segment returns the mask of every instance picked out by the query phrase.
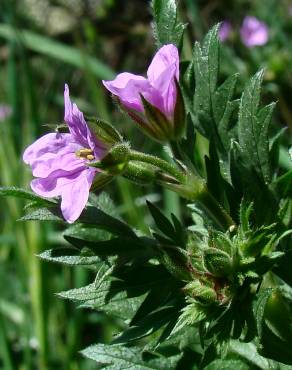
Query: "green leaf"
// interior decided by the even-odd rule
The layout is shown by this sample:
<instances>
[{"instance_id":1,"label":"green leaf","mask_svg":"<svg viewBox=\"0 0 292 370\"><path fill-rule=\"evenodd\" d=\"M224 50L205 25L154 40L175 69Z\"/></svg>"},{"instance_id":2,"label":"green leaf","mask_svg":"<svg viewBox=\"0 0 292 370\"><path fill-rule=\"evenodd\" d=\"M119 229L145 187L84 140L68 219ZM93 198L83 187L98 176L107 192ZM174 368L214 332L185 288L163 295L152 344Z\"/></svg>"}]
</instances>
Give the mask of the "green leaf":
<instances>
[{"instance_id":1,"label":"green leaf","mask_svg":"<svg viewBox=\"0 0 292 370\"><path fill-rule=\"evenodd\" d=\"M101 306L105 304L105 297L110 287L110 283L111 282L107 281L98 286L98 283L92 283L86 286L79 288L75 288L70 290L57 293L58 296L62 298L71 300L77 302L85 302L95 300L97 307Z\"/></svg>"},{"instance_id":2,"label":"green leaf","mask_svg":"<svg viewBox=\"0 0 292 370\"><path fill-rule=\"evenodd\" d=\"M237 370L248 370L250 369L249 365L248 365L242 361L238 360L230 359L223 360L219 359L217 359L205 367L204 366L204 370L232 370L236 369Z\"/></svg>"},{"instance_id":3,"label":"green leaf","mask_svg":"<svg viewBox=\"0 0 292 370\"><path fill-rule=\"evenodd\" d=\"M27 48L43 55L56 59L74 66L78 68L90 70L98 79L110 79L114 78L114 72L108 67L98 60L86 54L85 52L73 47L49 38L45 36L26 30L20 30L22 29L15 30L11 25L1 23L0 26L0 37L4 38L11 41L20 41Z\"/></svg>"},{"instance_id":4,"label":"green leaf","mask_svg":"<svg viewBox=\"0 0 292 370\"><path fill-rule=\"evenodd\" d=\"M81 351L83 355L95 361L105 369L112 370L117 369L115 370L121 369L125 370L129 369L134 370L164 370L175 369L176 366L181 356L179 355L168 357L163 357L159 355L152 355L147 361L143 359L143 350L139 347L132 347L128 348L120 345L114 345L96 344L98 345L93 345Z\"/></svg>"},{"instance_id":5,"label":"green leaf","mask_svg":"<svg viewBox=\"0 0 292 370\"><path fill-rule=\"evenodd\" d=\"M258 333L260 342L259 353L268 358L287 364L292 365L291 343L292 337L292 332L291 309L288 303L277 289L265 289L260 295L254 305L254 313L257 323Z\"/></svg>"},{"instance_id":6,"label":"green leaf","mask_svg":"<svg viewBox=\"0 0 292 370\"><path fill-rule=\"evenodd\" d=\"M291 249L287 251L286 251L284 255L277 265L273 270L277 275L291 287L292 287L292 268L291 270L292 262L292 251Z\"/></svg>"},{"instance_id":7,"label":"green leaf","mask_svg":"<svg viewBox=\"0 0 292 370\"><path fill-rule=\"evenodd\" d=\"M273 186L277 192L282 198L287 197L288 197L292 198L292 188L291 183L292 185L292 170L291 170L289 171L288 171L284 174L276 179L272 184Z\"/></svg>"},{"instance_id":8,"label":"green leaf","mask_svg":"<svg viewBox=\"0 0 292 370\"><path fill-rule=\"evenodd\" d=\"M114 273L111 277L112 278L102 279L101 284L97 278L96 282L90 284L85 287L72 289L68 291L57 293L63 298L81 302L90 301L94 301L94 304L98 307L105 304L105 300L122 299L118 296L121 291L124 298L131 295L131 297L143 295L153 288L162 284L168 284L169 288L173 289L174 280L168 272L160 266L147 265L143 266L138 265L134 267L130 266L128 267L124 266L122 270ZM108 268L109 267L104 266L105 274Z\"/></svg>"},{"instance_id":9,"label":"green leaf","mask_svg":"<svg viewBox=\"0 0 292 370\"><path fill-rule=\"evenodd\" d=\"M241 341L235 340L231 340L229 346L229 351L232 355L233 353L246 360L246 362L251 364L251 365L263 370L270 369L288 370L286 366L275 362L262 356L258 353L257 349L254 343L250 342L249 343L245 343Z\"/></svg>"},{"instance_id":10,"label":"green leaf","mask_svg":"<svg viewBox=\"0 0 292 370\"><path fill-rule=\"evenodd\" d=\"M152 216L155 222L158 229L167 237L173 240L177 240L177 234L175 229L171 222L169 221L155 205L148 201L147 200L147 205Z\"/></svg>"},{"instance_id":11,"label":"green leaf","mask_svg":"<svg viewBox=\"0 0 292 370\"><path fill-rule=\"evenodd\" d=\"M263 336L262 335L263 327L264 323L264 319L265 307L273 291L273 289L266 289L259 292L256 299L253 304L253 309L254 315L256 322L257 329L259 337Z\"/></svg>"},{"instance_id":12,"label":"green leaf","mask_svg":"<svg viewBox=\"0 0 292 370\"><path fill-rule=\"evenodd\" d=\"M91 206L87 206L81 215L77 222L100 227L102 229L110 232L117 235L121 235L130 237L135 239L136 235L135 232L125 223L107 214L101 210L95 207ZM19 220L24 221L54 221L65 222L61 214L59 207L51 207L49 208L40 208L29 212Z\"/></svg>"},{"instance_id":13,"label":"green leaf","mask_svg":"<svg viewBox=\"0 0 292 370\"><path fill-rule=\"evenodd\" d=\"M169 298L171 293L169 287L164 285L160 285L162 286L154 287L152 288L139 308L135 314L130 324L130 326L134 326L138 324L139 321L145 317L150 313L154 311L165 304Z\"/></svg>"},{"instance_id":14,"label":"green leaf","mask_svg":"<svg viewBox=\"0 0 292 370\"><path fill-rule=\"evenodd\" d=\"M150 254L154 255L154 251L152 247L155 246L155 242L151 239L147 238L129 238L121 237L103 241L90 241L81 239L79 236L73 237L68 235L64 235L64 238L70 243L78 248L88 247L88 248L97 255L101 256L122 255L129 257L129 256L145 254L146 250Z\"/></svg>"},{"instance_id":15,"label":"green leaf","mask_svg":"<svg viewBox=\"0 0 292 370\"><path fill-rule=\"evenodd\" d=\"M253 204L252 202L248 202L244 199L243 198L240 204L239 219L240 217L240 231L244 234L250 231L250 217L253 210Z\"/></svg>"},{"instance_id":16,"label":"green leaf","mask_svg":"<svg viewBox=\"0 0 292 370\"><path fill-rule=\"evenodd\" d=\"M269 146L268 131L272 114L275 104L273 103L259 110L260 94L263 77L263 69L257 73L253 77L247 84L242 95L239 110L238 128L239 142L243 158L248 168L254 169L260 178L265 183L269 183L271 180L271 173L269 153Z\"/></svg>"},{"instance_id":17,"label":"green leaf","mask_svg":"<svg viewBox=\"0 0 292 370\"><path fill-rule=\"evenodd\" d=\"M181 306L181 302L177 301L179 302L170 303L165 306L158 309L150 313L137 322L135 325L130 327L114 340L115 344L127 343L128 342L140 339L153 333L158 330L163 326L167 324L174 319L178 317Z\"/></svg>"},{"instance_id":18,"label":"green leaf","mask_svg":"<svg viewBox=\"0 0 292 370\"><path fill-rule=\"evenodd\" d=\"M238 75L236 74L227 78L222 84L216 91L214 99L215 100L214 109L214 115L216 118L219 136L226 151L230 148L230 137L229 132L231 124L231 117L234 111L238 107L239 101L237 100L232 100L235 90L236 84L238 79Z\"/></svg>"},{"instance_id":19,"label":"green leaf","mask_svg":"<svg viewBox=\"0 0 292 370\"><path fill-rule=\"evenodd\" d=\"M196 85L193 105L191 114L195 128L204 136L214 143L220 159L220 166L223 178L230 183L229 162L228 153L231 143L231 130L234 123L232 118L234 110L238 107L238 100L233 100L233 97L238 76L234 75L225 80L221 86L217 87L219 68L219 49L218 30L220 25L216 24L208 33L204 39L202 45L198 42L195 43L194 49L193 62Z\"/></svg>"},{"instance_id":20,"label":"green leaf","mask_svg":"<svg viewBox=\"0 0 292 370\"><path fill-rule=\"evenodd\" d=\"M217 34L218 34L219 25L217 25L209 31L204 40L202 46L196 41L194 48L194 66L196 85L194 100L193 113L195 118L195 126L202 134L208 138L218 136L218 132L214 120L212 109L213 105L212 102L214 98L217 83L219 66L219 42Z\"/></svg>"},{"instance_id":21,"label":"green leaf","mask_svg":"<svg viewBox=\"0 0 292 370\"><path fill-rule=\"evenodd\" d=\"M82 255L78 249L74 248L70 248L58 248L45 251L38 255L42 259L47 261L59 263L67 265L90 265L99 263L101 261L99 257L92 255Z\"/></svg>"},{"instance_id":22,"label":"green leaf","mask_svg":"<svg viewBox=\"0 0 292 370\"><path fill-rule=\"evenodd\" d=\"M20 221L50 221L65 222L65 221L61 215L59 208L55 207L49 207L51 208L47 208L29 209L25 216L20 217Z\"/></svg>"},{"instance_id":23,"label":"green leaf","mask_svg":"<svg viewBox=\"0 0 292 370\"><path fill-rule=\"evenodd\" d=\"M67 236L84 240L85 241L90 241L94 242L98 241L102 241L111 239L111 233L108 232L100 228L93 225L89 225L80 223L76 223L72 225L71 225L64 230L63 235L64 239Z\"/></svg>"},{"instance_id":24,"label":"green leaf","mask_svg":"<svg viewBox=\"0 0 292 370\"><path fill-rule=\"evenodd\" d=\"M182 312L178 319L178 320L175 326L170 335L171 336L175 334L186 326L189 326L197 324L201 321L206 318L206 315L202 306L196 302L189 304L182 309Z\"/></svg>"},{"instance_id":25,"label":"green leaf","mask_svg":"<svg viewBox=\"0 0 292 370\"><path fill-rule=\"evenodd\" d=\"M34 204L43 205L48 205L46 206L55 205L56 201L43 198L30 191L28 191L24 189L16 187L0 187L0 196L11 196L28 200L29 200L36 203Z\"/></svg>"},{"instance_id":26,"label":"green leaf","mask_svg":"<svg viewBox=\"0 0 292 370\"><path fill-rule=\"evenodd\" d=\"M106 280L101 283L97 281L87 286L80 288L58 293L61 298L69 299L77 303L79 303L80 307L100 310L109 315L114 316L123 320L131 320L137 310L141 304L145 297L145 293L138 296L129 296L127 292L120 289L120 287L115 289L111 288L111 284L110 280ZM110 296L114 294L114 296Z\"/></svg>"},{"instance_id":27,"label":"green leaf","mask_svg":"<svg viewBox=\"0 0 292 370\"><path fill-rule=\"evenodd\" d=\"M176 0L152 0L152 7L154 19L154 34L158 47L160 47L165 44L175 44L179 47L181 45L183 33L186 26L182 23L178 21L178 17L177 6Z\"/></svg>"}]
</instances>

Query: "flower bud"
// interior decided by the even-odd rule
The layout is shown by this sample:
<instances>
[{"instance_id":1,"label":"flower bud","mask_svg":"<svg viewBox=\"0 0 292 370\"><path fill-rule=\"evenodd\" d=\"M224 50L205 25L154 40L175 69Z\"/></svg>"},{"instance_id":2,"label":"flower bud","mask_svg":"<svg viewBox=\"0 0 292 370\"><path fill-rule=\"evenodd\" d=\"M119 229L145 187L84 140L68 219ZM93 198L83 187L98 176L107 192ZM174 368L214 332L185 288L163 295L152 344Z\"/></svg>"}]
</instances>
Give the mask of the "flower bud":
<instances>
[{"instance_id":1,"label":"flower bud","mask_svg":"<svg viewBox=\"0 0 292 370\"><path fill-rule=\"evenodd\" d=\"M226 253L222 251L212 248L207 248L203 253L203 262L206 269L209 273L216 277L222 277L227 276L232 272L233 266L233 262L229 255Z\"/></svg>"},{"instance_id":2,"label":"flower bud","mask_svg":"<svg viewBox=\"0 0 292 370\"><path fill-rule=\"evenodd\" d=\"M222 251L226 253L230 256L234 254L235 252L235 247L227 235L221 232L210 232L210 236L208 242L210 248L214 248Z\"/></svg>"},{"instance_id":3,"label":"flower bud","mask_svg":"<svg viewBox=\"0 0 292 370\"><path fill-rule=\"evenodd\" d=\"M193 281L189 283L183 289L186 294L193 298L199 303L203 305L209 305L217 301L217 295L215 291L215 290L210 287L203 285L198 281Z\"/></svg>"},{"instance_id":4,"label":"flower bud","mask_svg":"<svg viewBox=\"0 0 292 370\"><path fill-rule=\"evenodd\" d=\"M156 174L157 170L155 170L154 166L136 161L130 161L123 175L125 177L129 180L141 185L146 185L152 183L153 183L156 178Z\"/></svg>"},{"instance_id":5,"label":"flower bud","mask_svg":"<svg viewBox=\"0 0 292 370\"><path fill-rule=\"evenodd\" d=\"M183 133L185 125L185 109L182 94L178 83L179 77L179 55L177 47L171 43L163 46L156 54L147 71L147 78L135 75L127 72L121 73L112 81L103 81L104 86L110 91L117 100L120 106L139 126L147 135L160 142L164 142L173 141L179 139Z\"/></svg>"}]
</instances>

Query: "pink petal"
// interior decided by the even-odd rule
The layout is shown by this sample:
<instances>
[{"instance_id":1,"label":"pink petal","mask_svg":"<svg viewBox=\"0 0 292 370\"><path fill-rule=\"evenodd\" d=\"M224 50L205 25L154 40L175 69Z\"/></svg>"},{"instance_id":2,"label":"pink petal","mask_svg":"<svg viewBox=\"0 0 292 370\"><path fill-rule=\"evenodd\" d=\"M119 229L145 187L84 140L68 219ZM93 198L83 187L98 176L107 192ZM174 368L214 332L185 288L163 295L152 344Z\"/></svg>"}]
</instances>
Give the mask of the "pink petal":
<instances>
[{"instance_id":1,"label":"pink petal","mask_svg":"<svg viewBox=\"0 0 292 370\"><path fill-rule=\"evenodd\" d=\"M126 107L142 112L143 112L143 108L139 94L142 93L143 95L149 91L147 90L151 90L151 87L149 83L144 77L129 73L125 72L118 75L113 81L103 81L104 86L113 94L119 97L119 98Z\"/></svg>"},{"instance_id":2,"label":"pink petal","mask_svg":"<svg viewBox=\"0 0 292 370\"><path fill-rule=\"evenodd\" d=\"M68 125L71 133L74 137L84 148L88 148L92 149L96 158L99 159L103 156L106 150L105 145L96 138L92 133L87 125L82 112L78 109L77 105L71 102L69 92L69 88L67 84L65 84L64 97L65 110L64 119Z\"/></svg>"},{"instance_id":3,"label":"pink petal","mask_svg":"<svg viewBox=\"0 0 292 370\"><path fill-rule=\"evenodd\" d=\"M179 80L179 55L178 50L176 46L172 44L168 44L159 49L155 55L148 69L147 73L148 79L152 85L159 89L159 85L157 85L156 80L160 78L161 74L170 67L172 72L168 77L168 80L172 80L174 76Z\"/></svg>"},{"instance_id":4,"label":"pink petal","mask_svg":"<svg viewBox=\"0 0 292 370\"><path fill-rule=\"evenodd\" d=\"M267 25L263 22L262 22L255 17L251 16L247 16L244 20L242 26L240 30L240 33L242 41L245 45L246 46L250 48L255 46L262 45L266 44L269 38L269 30Z\"/></svg>"},{"instance_id":5,"label":"pink petal","mask_svg":"<svg viewBox=\"0 0 292 370\"><path fill-rule=\"evenodd\" d=\"M80 171L76 171L75 173L67 173L63 171L57 171L46 178L40 178L32 180L31 185L32 190L37 194L43 197L47 197L49 198L58 196L62 196L61 206L62 214L67 221L71 223L75 221L80 215L87 202L90 188L96 172L96 170L92 168L87 168Z\"/></svg>"},{"instance_id":6,"label":"pink petal","mask_svg":"<svg viewBox=\"0 0 292 370\"><path fill-rule=\"evenodd\" d=\"M174 78L176 78L176 69L174 65L170 65L169 67L164 70L161 74L155 81L155 87L157 92L158 90L161 96L162 105L158 108L170 118L173 114L176 102L176 86ZM169 77L172 76L172 78Z\"/></svg>"},{"instance_id":7,"label":"pink petal","mask_svg":"<svg viewBox=\"0 0 292 370\"><path fill-rule=\"evenodd\" d=\"M40 177L44 178L49 176L49 174L60 169L68 171L72 171L84 166L84 162L77 157L75 153L78 150L82 147L75 141L74 137L70 134L51 133L41 137L28 147L23 154L23 160L32 167L33 175L36 177Z\"/></svg>"},{"instance_id":8,"label":"pink petal","mask_svg":"<svg viewBox=\"0 0 292 370\"><path fill-rule=\"evenodd\" d=\"M77 220L86 205L89 195L89 191L95 174L95 170L90 169L89 170L81 172L79 176L69 183L63 187L61 197L62 195L61 210L63 215L67 222L72 223Z\"/></svg>"}]
</instances>

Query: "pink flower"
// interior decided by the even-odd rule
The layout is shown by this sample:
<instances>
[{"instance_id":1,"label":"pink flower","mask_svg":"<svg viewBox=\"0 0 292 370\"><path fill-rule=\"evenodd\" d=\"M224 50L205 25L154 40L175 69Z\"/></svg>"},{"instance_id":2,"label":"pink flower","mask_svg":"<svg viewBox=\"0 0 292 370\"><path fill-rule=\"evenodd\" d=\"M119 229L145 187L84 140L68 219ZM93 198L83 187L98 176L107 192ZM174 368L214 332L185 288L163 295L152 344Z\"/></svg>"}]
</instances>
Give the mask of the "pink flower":
<instances>
[{"instance_id":1,"label":"pink flower","mask_svg":"<svg viewBox=\"0 0 292 370\"><path fill-rule=\"evenodd\" d=\"M218 36L221 42L223 42L227 40L230 36L232 31L232 26L230 22L231 21L226 20L221 23L218 33Z\"/></svg>"},{"instance_id":2,"label":"pink flower","mask_svg":"<svg viewBox=\"0 0 292 370\"><path fill-rule=\"evenodd\" d=\"M144 119L145 112L141 96L149 103L163 113L165 119L163 119L166 124L166 130L170 128L176 104L177 96L177 91L176 80L179 81L179 55L176 46L172 44L168 44L159 49L152 61L147 71L147 78L141 76L126 72L120 74L112 81L103 81L104 86L114 95L118 97L120 102L128 112L133 119L142 124L146 130L148 125L148 133L158 139L167 136L166 132L162 134L158 133L159 127L153 130L150 126ZM137 117L141 117L141 120ZM154 132L156 129L156 135Z\"/></svg>"},{"instance_id":3,"label":"pink flower","mask_svg":"<svg viewBox=\"0 0 292 370\"><path fill-rule=\"evenodd\" d=\"M269 36L269 31L267 25L263 22L262 22L255 17L251 16L246 16L244 19L242 26L240 30L241 39L245 46L249 48L251 48L258 45L263 45L267 43Z\"/></svg>"},{"instance_id":4,"label":"pink flower","mask_svg":"<svg viewBox=\"0 0 292 370\"><path fill-rule=\"evenodd\" d=\"M93 136L87 125L82 112L78 108L76 104L72 104L69 95L69 87L65 85L64 97L65 109L65 114L64 119L69 128L69 133L50 133L43 136L27 148L22 156L25 163L31 166L33 175L37 178L31 181L31 186L32 190L39 195L45 197L52 197L61 196L61 210L64 217L69 223L74 222L80 215L87 202L91 186L97 170L87 165L92 159L99 160L105 153L105 146Z\"/></svg>"}]
</instances>

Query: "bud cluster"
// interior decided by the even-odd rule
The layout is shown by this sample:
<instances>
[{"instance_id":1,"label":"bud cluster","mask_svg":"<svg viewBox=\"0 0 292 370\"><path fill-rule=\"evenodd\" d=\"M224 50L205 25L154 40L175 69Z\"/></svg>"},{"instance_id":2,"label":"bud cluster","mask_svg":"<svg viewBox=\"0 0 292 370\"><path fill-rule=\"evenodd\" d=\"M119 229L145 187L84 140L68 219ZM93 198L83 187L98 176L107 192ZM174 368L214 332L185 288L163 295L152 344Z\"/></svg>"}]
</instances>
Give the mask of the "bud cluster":
<instances>
[{"instance_id":1,"label":"bud cluster","mask_svg":"<svg viewBox=\"0 0 292 370\"><path fill-rule=\"evenodd\" d=\"M249 227L246 230L240 225L237 230L227 231L226 233L215 231L209 232L208 237L200 238L194 233L189 235L187 246L183 254L185 262L183 267L186 285L183 289L184 293L194 301L203 307L215 305L219 306L226 305L230 303L245 291L252 292L262 280L265 273L270 270L277 261L282 256L282 252L272 252L277 240L272 233L272 226L254 230ZM182 271L182 265L180 262L180 271ZM175 271L175 266L172 266L172 270ZM176 265L174 259L172 264Z\"/></svg>"}]
</instances>

